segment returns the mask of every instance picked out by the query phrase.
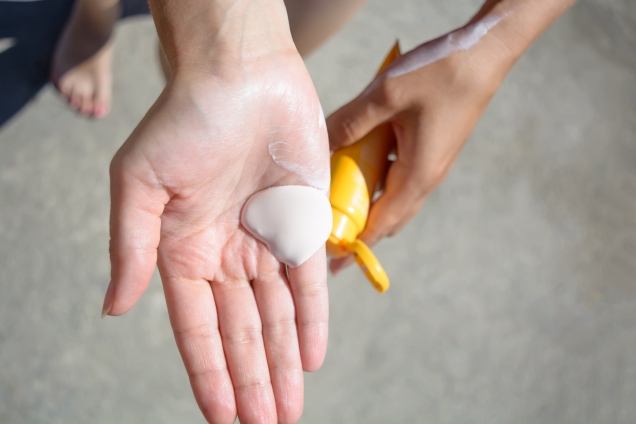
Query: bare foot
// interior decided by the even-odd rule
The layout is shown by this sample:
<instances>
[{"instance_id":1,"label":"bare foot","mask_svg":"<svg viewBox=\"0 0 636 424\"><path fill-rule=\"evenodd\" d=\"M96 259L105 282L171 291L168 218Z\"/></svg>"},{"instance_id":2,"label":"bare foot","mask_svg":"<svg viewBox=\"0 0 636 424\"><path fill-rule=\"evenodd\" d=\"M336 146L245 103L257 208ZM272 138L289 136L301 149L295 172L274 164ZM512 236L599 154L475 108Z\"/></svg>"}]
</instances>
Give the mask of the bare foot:
<instances>
[{"instance_id":1,"label":"bare foot","mask_svg":"<svg viewBox=\"0 0 636 424\"><path fill-rule=\"evenodd\" d=\"M118 16L117 6L112 6L100 9L99 0L77 0L73 13L58 42L52 63L51 79L62 96L68 101L71 108L86 116L103 117L110 111L112 93L112 57L113 43L111 39L112 30Z\"/></svg>"}]
</instances>

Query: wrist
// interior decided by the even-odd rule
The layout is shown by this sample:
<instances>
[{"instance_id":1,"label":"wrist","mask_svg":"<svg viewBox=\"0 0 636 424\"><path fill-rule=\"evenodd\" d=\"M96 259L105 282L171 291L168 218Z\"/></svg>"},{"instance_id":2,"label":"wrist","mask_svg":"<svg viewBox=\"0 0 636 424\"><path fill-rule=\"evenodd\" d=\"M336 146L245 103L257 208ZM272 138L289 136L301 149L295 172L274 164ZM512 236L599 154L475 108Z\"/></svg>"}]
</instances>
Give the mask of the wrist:
<instances>
[{"instance_id":1,"label":"wrist","mask_svg":"<svg viewBox=\"0 0 636 424\"><path fill-rule=\"evenodd\" d=\"M468 23L466 27L490 19L497 19L498 23L489 33L486 41L499 44L499 49L511 66L548 27L566 11L575 4L577 0L487 0L481 9Z\"/></svg>"},{"instance_id":2,"label":"wrist","mask_svg":"<svg viewBox=\"0 0 636 424\"><path fill-rule=\"evenodd\" d=\"M190 74L235 75L237 70L258 66L263 60L273 56L290 55L297 54L290 32L285 8L282 0L182 0L170 2L158 0L150 0L151 8L161 43L171 68L172 74Z\"/></svg>"},{"instance_id":3,"label":"wrist","mask_svg":"<svg viewBox=\"0 0 636 424\"><path fill-rule=\"evenodd\" d=\"M448 80L452 82L455 92L464 95L490 98L495 92L515 62L518 57L499 36L496 31L503 22L506 17L492 13L477 20L472 20L465 25L437 39L418 47L430 56L437 54L444 57L440 62L440 73L447 76Z\"/></svg>"}]
</instances>

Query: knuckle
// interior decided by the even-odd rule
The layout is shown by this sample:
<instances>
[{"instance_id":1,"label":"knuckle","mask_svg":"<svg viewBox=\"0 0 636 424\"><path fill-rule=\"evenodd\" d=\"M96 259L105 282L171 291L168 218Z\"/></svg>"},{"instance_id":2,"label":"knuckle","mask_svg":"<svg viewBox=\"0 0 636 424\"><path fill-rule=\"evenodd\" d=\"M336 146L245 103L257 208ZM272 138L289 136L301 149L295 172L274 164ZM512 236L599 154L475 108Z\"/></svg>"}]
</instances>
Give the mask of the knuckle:
<instances>
[{"instance_id":1,"label":"knuckle","mask_svg":"<svg viewBox=\"0 0 636 424\"><path fill-rule=\"evenodd\" d=\"M202 368L200 369L187 369L187 374L190 379L213 378L218 375L222 375L227 372L227 368Z\"/></svg>"},{"instance_id":2,"label":"knuckle","mask_svg":"<svg viewBox=\"0 0 636 424\"><path fill-rule=\"evenodd\" d=\"M235 332L231 332L224 337L228 343L236 345L251 345L256 344L262 342L262 327L258 326L253 327L247 327L242 329Z\"/></svg>"},{"instance_id":3,"label":"knuckle","mask_svg":"<svg viewBox=\"0 0 636 424\"><path fill-rule=\"evenodd\" d=\"M259 379L255 380L236 383L235 388L238 390L248 390L259 391L267 389L271 385L271 381L267 379Z\"/></svg>"},{"instance_id":4,"label":"knuckle","mask_svg":"<svg viewBox=\"0 0 636 424\"><path fill-rule=\"evenodd\" d=\"M398 233L400 228L400 224L402 220L402 215L395 214L391 216L386 224L385 230L382 236L385 237L393 237Z\"/></svg>"},{"instance_id":5,"label":"knuckle","mask_svg":"<svg viewBox=\"0 0 636 424\"><path fill-rule=\"evenodd\" d=\"M345 117L342 121L342 129L343 137L345 142L351 142L355 141L359 138L358 131L359 126L356 120L349 117Z\"/></svg>"},{"instance_id":6,"label":"knuckle","mask_svg":"<svg viewBox=\"0 0 636 424\"><path fill-rule=\"evenodd\" d=\"M397 223L393 226L391 228L387 234L387 237L393 237L397 235L404 227L412 217L410 214L409 215L402 217L402 219Z\"/></svg>"},{"instance_id":7,"label":"knuckle","mask_svg":"<svg viewBox=\"0 0 636 424\"><path fill-rule=\"evenodd\" d=\"M263 332L271 336L282 336L296 333L296 324L294 318L285 319L279 320L272 322L263 324Z\"/></svg>"},{"instance_id":8,"label":"knuckle","mask_svg":"<svg viewBox=\"0 0 636 424\"><path fill-rule=\"evenodd\" d=\"M326 284L318 282L315 282L307 284L299 285L298 290L300 296L310 300L320 298L326 296L327 292Z\"/></svg>"},{"instance_id":9,"label":"knuckle","mask_svg":"<svg viewBox=\"0 0 636 424\"><path fill-rule=\"evenodd\" d=\"M440 184L447 174L451 166L443 162L441 162L430 167L427 172L424 172L417 176L418 182L418 186L423 196L429 192Z\"/></svg>"},{"instance_id":10,"label":"knuckle","mask_svg":"<svg viewBox=\"0 0 636 424\"><path fill-rule=\"evenodd\" d=\"M394 230L394 229L400 221L401 219L401 215L396 212L388 215L387 218L385 234L391 235Z\"/></svg>"},{"instance_id":11,"label":"knuckle","mask_svg":"<svg viewBox=\"0 0 636 424\"><path fill-rule=\"evenodd\" d=\"M441 181L446 175L448 171L449 167L446 163L441 163L436 166L433 169L431 173L430 178L431 182L435 184Z\"/></svg>"},{"instance_id":12,"label":"knuckle","mask_svg":"<svg viewBox=\"0 0 636 424\"><path fill-rule=\"evenodd\" d=\"M392 110L397 108L399 104L401 97L397 88L394 82L390 79L386 79L381 80L376 91L376 102L375 102L378 106Z\"/></svg>"},{"instance_id":13,"label":"knuckle","mask_svg":"<svg viewBox=\"0 0 636 424\"><path fill-rule=\"evenodd\" d=\"M373 222L370 222L367 229L371 235L370 240L372 244L376 242L387 235L390 230L398 221L397 213L393 212L384 213L384 214Z\"/></svg>"},{"instance_id":14,"label":"knuckle","mask_svg":"<svg viewBox=\"0 0 636 424\"><path fill-rule=\"evenodd\" d=\"M320 339L322 335L326 335L328 331L328 317L321 319L313 317L311 318L299 318L299 324L300 330L307 338L311 338Z\"/></svg>"},{"instance_id":15,"label":"knuckle","mask_svg":"<svg viewBox=\"0 0 636 424\"><path fill-rule=\"evenodd\" d=\"M387 237L393 237L399 233L399 228L395 227L394 227L387 233Z\"/></svg>"},{"instance_id":16,"label":"knuckle","mask_svg":"<svg viewBox=\"0 0 636 424\"><path fill-rule=\"evenodd\" d=\"M397 215L393 216L392 216L388 226L384 234L388 237L393 237L397 232L398 225L400 222L400 220Z\"/></svg>"},{"instance_id":17,"label":"knuckle","mask_svg":"<svg viewBox=\"0 0 636 424\"><path fill-rule=\"evenodd\" d=\"M439 163L428 166L428 165L419 168L415 162L408 171L408 176L405 185L414 200L420 200L428 194L432 188L436 187L441 182L448 172L449 168L445 163Z\"/></svg>"},{"instance_id":18,"label":"knuckle","mask_svg":"<svg viewBox=\"0 0 636 424\"><path fill-rule=\"evenodd\" d=\"M412 175L409 182L410 188L413 193L413 197L417 197L421 195L432 182L438 178L437 170L427 172L417 172Z\"/></svg>"},{"instance_id":19,"label":"knuckle","mask_svg":"<svg viewBox=\"0 0 636 424\"><path fill-rule=\"evenodd\" d=\"M218 332L218 327L210 323L205 323L186 328L175 330L175 338L182 340L202 339L207 338L212 336Z\"/></svg>"},{"instance_id":20,"label":"knuckle","mask_svg":"<svg viewBox=\"0 0 636 424\"><path fill-rule=\"evenodd\" d=\"M387 237L392 238L390 237L394 237L400 233L405 224L406 223L397 225L394 227L387 233Z\"/></svg>"}]
</instances>

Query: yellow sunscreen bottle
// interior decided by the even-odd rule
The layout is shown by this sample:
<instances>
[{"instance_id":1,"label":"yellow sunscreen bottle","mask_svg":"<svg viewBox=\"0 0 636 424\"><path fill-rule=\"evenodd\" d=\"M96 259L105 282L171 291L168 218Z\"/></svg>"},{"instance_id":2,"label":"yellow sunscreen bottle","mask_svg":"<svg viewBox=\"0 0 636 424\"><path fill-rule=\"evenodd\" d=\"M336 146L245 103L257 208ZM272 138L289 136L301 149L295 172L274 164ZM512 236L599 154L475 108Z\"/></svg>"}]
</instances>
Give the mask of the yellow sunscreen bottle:
<instances>
[{"instance_id":1,"label":"yellow sunscreen bottle","mask_svg":"<svg viewBox=\"0 0 636 424\"><path fill-rule=\"evenodd\" d=\"M366 225L371 201L379 183L385 176L389 163L388 156L395 145L395 137L391 124L383 124L374 129L361 139L352 145L335 151L331 158L331 175L330 198L333 216L333 227L327 243L327 252L337 259L354 253L356 261L370 281L379 292L385 292L390 285L388 277L381 265L368 246L358 239ZM399 44L397 42L380 68L378 74L384 70L389 64L400 56Z\"/></svg>"}]
</instances>

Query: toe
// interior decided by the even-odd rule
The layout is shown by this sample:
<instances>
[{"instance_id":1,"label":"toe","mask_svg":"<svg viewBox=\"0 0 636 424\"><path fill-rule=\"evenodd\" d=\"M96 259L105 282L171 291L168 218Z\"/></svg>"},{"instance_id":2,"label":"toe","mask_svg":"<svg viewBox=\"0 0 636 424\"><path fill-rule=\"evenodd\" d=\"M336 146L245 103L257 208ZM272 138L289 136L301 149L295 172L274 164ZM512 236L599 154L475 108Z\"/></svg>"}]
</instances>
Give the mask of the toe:
<instances>
[{"instance_id":1,"label":"toe","mask_svg":"<svg viewBox=\"0 0 636 424\"><path fill-rule=\"evenodd\" d=\"M93 115L96 118L101 118L105 117L108 112L108 110L103 105L99 104L95 104Z\"/></svg>"},{"instance_id":2,"label":"toe","mask_svg":"<svg viewBox=\"0 0 636 424\"><path fill-rule=\"evenodd\" d=\"M92 115L93 111L93 98L92 93L88 92L84 92L84 93L81 98L81 103L80 108L79 110L82 115L87 116Z\"/></svg>"},{"instance_id":3,"label":"toe","mask_svg":"<svg viewBox=\"0 0 636 424\"><path fill-rule=\"evenodd\" d=\"M76 111L78 111L80 107L81 103L81 97L80 93L76 90L75 89L71 89L69 96L69 104L72 109Z\"/></svg>"},{"instance_id":4,"label":"toe","mask_svg":"<svg viewBox=\"0 0 636 424\"><path fill-rule=\"evenodd\" d=\"M56 86L61 96L69 102L72 90L72 85L68 79L64 78L62 78Z\"/></svg>"},{"instance_id":5,"label":"toe","mask_svg":"<svg viewBox=\"0 0 636 424\"><path fill-rule=\"evenodd\" d=\"M111 89L109 84L103 84L97 85L97 89L93 100L94 102L93 114L96 118L100 118L104 117L109 113L111 104Z\"/></svg>"}]
</instances>

